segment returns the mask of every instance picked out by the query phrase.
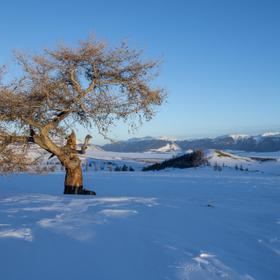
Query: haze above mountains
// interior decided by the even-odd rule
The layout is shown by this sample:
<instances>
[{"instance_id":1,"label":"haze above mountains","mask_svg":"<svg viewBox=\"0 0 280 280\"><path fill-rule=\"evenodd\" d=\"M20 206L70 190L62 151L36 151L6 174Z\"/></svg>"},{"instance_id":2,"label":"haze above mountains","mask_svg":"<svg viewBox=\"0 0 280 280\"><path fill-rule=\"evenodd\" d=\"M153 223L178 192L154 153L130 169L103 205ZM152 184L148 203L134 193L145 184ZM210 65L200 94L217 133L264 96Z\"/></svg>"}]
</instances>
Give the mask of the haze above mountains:
<instances>
[{"instance_id":1,"label":"haze above mountains","mask_svg":"<svg viewBox=\"0 0 280 280\"><path fill-rule=\"evenodd\" d=\"M177 140L165 137L154 138L149 136L142 138L132 138L124 141L120 141L104 145L102 147L105 151L124 152L160 152L181 151L179 150L185 151L189 149L209 149L236 150L254 152L271 152L280 151L280 132L270 132L259 135L253 135L236 134L220 136L215 138L206 138L187 140Z\"/></svg>"}]
</instances>

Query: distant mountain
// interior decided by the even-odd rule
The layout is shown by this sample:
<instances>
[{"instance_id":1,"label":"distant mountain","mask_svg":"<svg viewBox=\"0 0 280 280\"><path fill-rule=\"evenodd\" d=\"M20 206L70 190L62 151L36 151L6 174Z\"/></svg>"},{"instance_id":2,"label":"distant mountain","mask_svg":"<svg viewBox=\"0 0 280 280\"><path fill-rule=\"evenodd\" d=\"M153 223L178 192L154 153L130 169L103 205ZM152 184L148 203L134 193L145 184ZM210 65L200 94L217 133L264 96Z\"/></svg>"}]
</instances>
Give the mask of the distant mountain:
<instances>
[{"instance_id":1,"label":"distant mountain","mask_svg":"<svg viewBox=\"0 0 280 280\"><path fill-rule=\"evenodd\" d=\"M195 149L199 148L206 149L222 149L247 151L258 152L272 152L280 150L280 133L266 133L262 135L253 136L247 135L230 135L222 136L214 138L210 138L195 140L185 140L176 143L183 149Z\"/></svg>"},{"instance_id":2,"label":"distant mountain","mask_svg":"<svg viewBox=\"0 0 280 280\"><path fill-rule=\"evenodd\" d=\"M173 142L167 139L149 137L145 137L143 138L133 138L125 141L121 141L109 144L102 146L102 149L106 151L123 152L145 152L153 150L159 149Z\"/></svg>"},{"instance_id":3,"label":"distant mountain","mask_svg":"<svg viewBox=\"0 0 280 280\"><path fill-rule=\"evenodd\" d=\"M269 132L261 135L254 136L241 134L236 134L220 136L215 138L208 138L189 140L183 140L179 141L174 139L170 139L165 137L155 138L151 137L137 138L133 138L128 140L104 145L102 148L107 151L124 152L149 152L147 151L156 152L167 152L180 150L184 151L190 149L209 149L236 150L258 152L271 152L280 151L280 132Z\"/></svg>"}]
</instances>

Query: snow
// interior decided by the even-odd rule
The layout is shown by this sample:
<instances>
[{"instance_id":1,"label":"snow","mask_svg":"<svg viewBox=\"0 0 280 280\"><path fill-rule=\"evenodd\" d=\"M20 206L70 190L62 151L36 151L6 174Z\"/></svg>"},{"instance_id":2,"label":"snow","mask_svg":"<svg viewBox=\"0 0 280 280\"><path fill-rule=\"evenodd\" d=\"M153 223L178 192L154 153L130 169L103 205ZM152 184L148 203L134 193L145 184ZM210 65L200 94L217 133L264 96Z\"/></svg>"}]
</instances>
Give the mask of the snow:
<instances>
[{"instance_id":1,"label":"snow","mask_svg":"<svg viewBox=\"0 0 280 280\"><path fill-rule=\"evenodd\" d=\"M231 138L235 141L236 141L249 138L250 137L251 137L250 135L246 134L225 134L227 135L222 135L217 137L211 138L214 139L218 139Z\"/></svg>"},{"instance_id":2,"label":"snow","mask_svg":"<svg viewBox=\"0 0 280 280\"><path fill-rule=\"evenodd\" d=\"M258 144L265 140L265 139L270 138L280 138L280 132L268 132L264 133L261 135L254 136L253 138L256 142Z\"/></svg>"},{"instance_id":3,"label":"snow","mask_svg":"<svg viewBox=\"0 0 280 280\"><path fill-rule=\"evenodd\" d=\"M220 163L218 164L224 163L222 164L226 163L227 165L233 167L235 163L236 164L257 163L249 157L244 156L240 156L235 154L224 151L210 149L205 152L206 157L212 164L215 162Z\"/></svg>"},{"instance_id":4,"label":"snow","mask_svg":"<svg viewBox=\"0 0 280 280\"><path fill-rule=\"evenodd\" d=\"M173 142L177 141L177 139L173 137L165 136L161 136L157 139L168 141Z\"/></svg>"},{"instance_id":5,"label":"snow","mask_svg":"<svg viewBox=\"0 0 280 280\"><path fill-rule=\"evenodd\" d=\"M132 138L122 141L120 142L139 142L143 141L158 140L168 141L172 142L176 141L176 138L172 137L164 136L156 137L148 136L144 136L146 137Z\"/></svg>"},{"instance_id":6,"label":"snow","mask_svg":"<svg viewBox=\"0 0 280 280\"><path fill-rule=\"evenodd\" d=\"M240 134L234 134L219 136L211 139L222 139L230 137L231 138L236 142L244 140L247 140L251 138L254 139L257 144L261 143L263 141L267 138L272 137L280 137L280 132L267 132L260 135L256 135Z\"/></svg>"},{"instance_id":7,"label":"snow","mask_svg":"<svg viewBox=\"0 0 280 280\"><path fill-rule=\"evenodd\" d=\"M229 153L242 156L243 157L253 157L268 158L272 158L279 159L280 157L280 151L272 152L254 152L242 151L234 150L236 151L228 150Z\"/></svg>"},{"instance_id":8,"label":"snow","mask_svg":"<svg viewBox=\"0 0 280 280\"><path fill-rule=\"evenodd\" d=\"M237 166L256 172L264 172L276 175L280 175L280 152L268 153L247 152L237 151L226 151L211 149L204 151L206 157L212 166L216 165L233 168ZM115 166L121 166L125 164L132 167L136 170L140 171L146 165L165 160L188 153L192 153L194 150L188 150L184 152L181 150L170 150L168 145L160 152L159 150L142 153L130 153L110 152L99 150L93 150L89 149L86 155L82 157L83 161L93 162L94 166L98 166L97 170L108 170L107 166L111 164Z\"/></svg>"},{"instance_id":9,"label":"snow","mask_svg":"<svg viewBox=\"0 0 280 280\"><path fill-rule=\"evenodd\" d=\"M23 239L27 241L32 241L33 239L33 237L31 233L31 229L27 228L19 228L21 229L16 229L0 230L0 238L10 238Z\"/></svg>"},{"instance_id":10,"label":"snow","mask_svg":"<svg viewBox=\"0 0 280 280\"><path fill-rule=\"evenodd\" d=\"M212 166L217 165L228 168L237 168L235 167L246 169L250 172L259 172L268 174L272 175L276 175L280 176L280 153L259 153L255 152L251 153L250 152L232 151L224 151L214 150L210 149L205 151L205 155L208 160Z\"/></svg>"},{"instance_id":11,"label":"snow","mask_svg":"<svg viewBox=\"0 0 280 280\"><path fill-rule=\"evenodd\" d=\"M156 149L152 149L151 152L160 152L160 153L164 152L164 153L168 152L177 151L181 151L181 149L177 144L173 143L168 143L160 148Z\"/></svg>"},{"instance_id":12,"label":"snow","mask_svg":"<svg viewBox=\"0 0 280 280\"><path fill-rule=\"evenodd\" d=\"M144 137L134 138L130 138L126 140L120 142L127 142L129 143L134 142L138 142L152 140L156 140L157 138L150 136L146 136Z\"/></svg>"},{"instance_id":13,"label":"snow","mask_svg":"<svg viewBox=\"0 0 280 280\"><path fill-rule=\"evenodd\" d=\"M279 136L280 138L280 132L265 132L267 133L263 133L262 136L263 137L273 137L277 136L278 137Z\"/></svg>"},{"instance_id":14,"label":"snow","mask_svg":"<svg viewBox=\"0 0 280 280\"><path fill-rule=\"evenodd\" d=\"M158 172L85 172L85 186L97 191L97 196L62 196L64 174L59 172L46 175L35 175L23 174L0 177L0 245L1 279L10 280L27 279L31 280L60 279L124 279L177 279L181 280L210 279L250 280L255 279L275 280L280 278L279 266L280 260L280 176L262 172L241 172L228 167L216 173L211 166L193 169L181 170L169 170Z\"/></svg>"},{"instance_id":15,"label":"snow","mask_svg":"<svg viewBox=\"0 0 280 280\"><path fill-rule=\"evenodd\" d=\"M102 150L91 149L91 146L87 151L85 158L86 156L86 158L113 161L117 161L140 162L144 163L146 162L150 163L151 162L156 162L165 160L177 155L177 150L173 150L164 152L156 151L152 152L134 153L112 152L110 152Z\"/></svg>"},{"instance_id":16,"label":"snow","mask_svg":"<svg viewBox=\"0 0 280 280\"><path fill-rule=\"evenodd\" d=\"M260 135L253 136L253 138L256 142L258 144L265 140L266 138L275 137L280 137L280 132L268 132L264 133Z\"/></svg>"},{"instance_id":17,"label":"snow","mask_svg":"<svg viewBox=\"0 0 280 280\"><path fill-rule=\"evenodd\" d=\"M246 139L250 138L250 135L244 134L232 134L228 136L230 137L235 141Z\"/></svg>"}]
</instances>

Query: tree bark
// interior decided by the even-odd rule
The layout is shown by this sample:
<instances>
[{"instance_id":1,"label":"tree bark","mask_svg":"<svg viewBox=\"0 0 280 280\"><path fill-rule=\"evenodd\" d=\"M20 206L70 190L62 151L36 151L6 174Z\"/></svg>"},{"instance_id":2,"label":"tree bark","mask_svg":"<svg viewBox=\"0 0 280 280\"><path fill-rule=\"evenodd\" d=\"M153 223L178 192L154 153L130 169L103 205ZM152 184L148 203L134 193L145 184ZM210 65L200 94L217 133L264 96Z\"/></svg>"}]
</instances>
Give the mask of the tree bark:
<instances>
[{"instance_id":1,"label":"tree bark","mask_svg":"<svg viewBox=\"0 0 280 280\"><path fill-rule=\"evenodd\" d=\"M71 158L65 166L66 172L64 186L64 194L74 194L91 195L95 195L97 194L93 191L88 190L83 188L83 176L82 172L81 161L78 157L79 156L75 156L75 158Z\"/></svg>"},{"instance_id":2,"label":"tree bark","mask_svg":"<svg viewBox=\"0 0 280 280\"><path fill-rule=\"evenodd\" d=\"M64 194L78 194L91 195L95 195L96 193L92 191L84 189L83 186L83 177L82 170L81 161L78 155L78 151L76 149L76 136L74 132L73 132L67 137L67 142L64 148L64 154L60 159L62 163L65 167L66 171L64 186Z\"/></svg>"},{"instance_id":3,"label":"tree bark","mask_svg":"<svg viewBox=\"0 0 280 280\"><path fill-rule=\"evenodd\" d=\"M83 188L83 178L81 165L80 163L74 167L69 167L65 166L66 172L64 186L64 194L79 194L82 192ZM77 157L75 160L76 161L80 161Z\"/></svg>"}]
</instances>

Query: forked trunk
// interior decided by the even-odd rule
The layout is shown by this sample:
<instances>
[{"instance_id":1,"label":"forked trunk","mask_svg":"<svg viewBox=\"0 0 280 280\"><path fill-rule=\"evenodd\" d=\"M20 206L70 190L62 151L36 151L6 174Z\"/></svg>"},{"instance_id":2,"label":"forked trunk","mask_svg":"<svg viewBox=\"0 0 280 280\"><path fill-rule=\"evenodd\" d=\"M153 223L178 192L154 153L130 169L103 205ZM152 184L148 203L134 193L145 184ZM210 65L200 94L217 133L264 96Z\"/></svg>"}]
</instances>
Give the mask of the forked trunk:
<instances>
[{"instance_id":1,"label":"forked trunk","mask_svg":"<svg viewBox=\"0 0 280 280\"><path fill-rule=\"evenodd\" d=\"M93 191L87 190L83 188L83 176L82 172L81 161L76 150L76 137L74 132L72 132L72 134L68 137L66 146L65 147L66 154L62 157L61 161L64 166L65 166L66 172L64 186L64 194L78 194L93 195L97 194Z\"/></svg>"}]
</instances>

